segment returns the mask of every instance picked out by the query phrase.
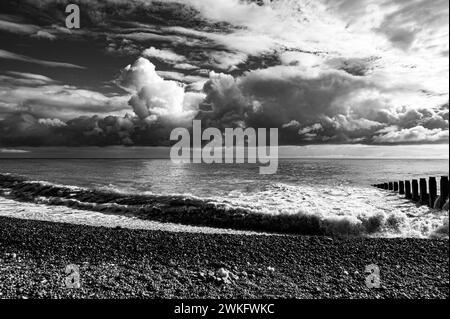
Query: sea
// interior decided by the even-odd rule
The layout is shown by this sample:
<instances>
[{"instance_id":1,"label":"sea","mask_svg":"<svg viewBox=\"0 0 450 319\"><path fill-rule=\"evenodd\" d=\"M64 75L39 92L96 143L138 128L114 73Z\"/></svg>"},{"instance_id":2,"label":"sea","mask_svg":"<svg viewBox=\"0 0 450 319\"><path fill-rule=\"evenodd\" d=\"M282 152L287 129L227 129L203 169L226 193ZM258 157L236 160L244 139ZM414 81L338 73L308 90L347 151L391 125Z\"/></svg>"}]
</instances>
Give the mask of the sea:
<instances>
[{"instance_id":1,"label":"sea","mask_svg":"<svg viewBox=\"0 0 450 319\"><path fill-rule=\"evenodd\" d=\"M257 164L210 164L176 163L168 159L0 159L0 216L53 221L111 227L137 228L158 230L274 234L286 234L391 237L448 238L448 211L438 210L418 205L393 192L379 189L370 185L385 182L437 176L448 176L449 159L348 159L296 158L292 159L280 159L277 173L272 175L261 175Z\"/></svg>"}]
</instances>

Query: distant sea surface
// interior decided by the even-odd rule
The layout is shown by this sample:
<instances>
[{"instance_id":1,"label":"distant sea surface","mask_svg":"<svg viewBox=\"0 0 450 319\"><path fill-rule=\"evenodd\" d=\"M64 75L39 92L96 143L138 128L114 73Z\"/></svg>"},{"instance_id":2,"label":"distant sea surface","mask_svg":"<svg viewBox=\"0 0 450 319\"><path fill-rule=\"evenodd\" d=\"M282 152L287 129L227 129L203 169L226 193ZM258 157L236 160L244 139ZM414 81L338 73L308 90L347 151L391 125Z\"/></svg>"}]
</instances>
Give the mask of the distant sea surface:
<instances>
[{"instance_id":1,"label":"distant sea surface","mask_svg":"<svg viewBox=\"0 0 450 319\"><path fill-rule=\"evenodd\" d=\"M317 227L327 233L354 233L360 235L391 237L419 237L448 236L448 212L419 207L397 195L371 187L375 183L426 177L448 175L449 160L345 159L280 159L277 175L260 175L258 165L248 164L196 164L176 163L163 159L0 159L0 178L18 179L19 183L27 183L94 192L96 196L86 196L37 191L26 198L18 196L19 186L11 182L0 184L0 215L16 216L23 218L48 219L71 222L90 223L90 219L96 218L101 223L109 224L113 219L124 227L136 220L143 220L135 212L139 209L140 215L145 207L155 208L159 201L190 199L195 200L195 204L190 204L189 209L206 205L215 205L220 208L219 218L226 219L227 212L245 212L249 217L242 218L243 223L255 216L265 225L261 229L269 232L271 223L319 223ZM98 199L105 194L119 194L127 199L103 200L101 204L123 205L123 210L115 209L116 214L107 214L98 209ZM245 229L247 226L236 223L223 223L224 227ZM133 196L152 199L144 202L130 201ZM205 220L198 223L202 226L208 226L209 216L205 216ZM251 221L251 229L255 229L257 222ZM159 212L157 221L164 221ZM177 222L176 218L167 218L172 222ZM274 232L284 228L278 225ZM191 224L196 224L195 220L187 220ZM186 220L180 217L179 224ZM75 200L82 204L74 205ZM147 219L152 219L150 212Z\"/></svg>"}]
</instances>

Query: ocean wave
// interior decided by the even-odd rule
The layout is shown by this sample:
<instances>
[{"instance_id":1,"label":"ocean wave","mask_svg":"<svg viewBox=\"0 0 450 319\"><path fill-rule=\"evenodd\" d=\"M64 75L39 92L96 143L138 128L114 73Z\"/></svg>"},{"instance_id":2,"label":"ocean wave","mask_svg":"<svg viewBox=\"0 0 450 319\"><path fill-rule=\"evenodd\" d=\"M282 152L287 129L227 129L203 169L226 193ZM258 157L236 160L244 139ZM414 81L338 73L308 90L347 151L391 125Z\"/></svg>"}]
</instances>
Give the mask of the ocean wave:
<instances>
[{"instance_id":1,"label":"ocean wave","mask_svg":"<svg viewBox=\"0 0 450 319\"><path fill-rule=\"evenodd\" d=\"M268 189L251 194L235 194L235 198L200 198L188 195L175 195L133 194L129 192L120 192L115 189L95 189L55 184L43 181L30 181L23 177L7 174L0 174L0 195L18 201L57 206L63 206L79 210L94 211L109 214L127 215L146 220L209 227L268 232L308 235L347 236L404 236L406 228L411 228L412 223L417 222L418 215L411 219L404 213L388 214L376 210L374 214L331 212L325 213L328 208L308 207L304 209L297 208L289 210L281 208L272 209L261 199L265 197L274 198L274 205L282 206L275 196L290 196L295 199L301 196L317 196L312 188L302 193L292 186L275 184ZM442 237L448 236L448 220L447 223L432 226L428 225L425 232L418 232L427 236ZM353 193L347 189L342 190L337 189L323 191L322 194L347 198Z\"/></svg>"}]
</instances>

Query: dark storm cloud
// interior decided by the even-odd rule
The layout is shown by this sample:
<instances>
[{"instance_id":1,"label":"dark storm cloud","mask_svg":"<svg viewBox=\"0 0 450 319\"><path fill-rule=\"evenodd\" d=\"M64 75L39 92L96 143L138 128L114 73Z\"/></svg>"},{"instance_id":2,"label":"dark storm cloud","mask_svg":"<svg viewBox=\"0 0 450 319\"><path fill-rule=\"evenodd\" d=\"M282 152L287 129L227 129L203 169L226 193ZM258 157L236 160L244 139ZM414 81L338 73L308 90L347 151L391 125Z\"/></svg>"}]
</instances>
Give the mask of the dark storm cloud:
<instances>
[{"instance_id":1,"label":"dark storm cloud","mask_svg":"<svg viewBox=\"0 0 450 319\"><path fill-rule=\"evenodd\" d=\"M155 123L150 123L135 116L131 116L127 115L123 117L115 116L108 116L104 117L96 116L89 117L85 116L78 117L65 122L57 119L39 119L31 114L23 112L9 115L4 119L0 121L0 145L5 146L93 146L126 145L166 146L170 145L169 137L171 130L175 127L173 123L167 122L163 119Z\"/></svg>"},{"instance_id":2,"label":"dark storm cloud","mask_svg":"<svg viewBox=\"0 0 450 319\"><path fill-rule=\"evenodd\" d=\"M431 4L425 2L381 1L374 15L366 13L372 1L323 0L326 10L310 2L282 1L253 1L219 0L212 2L198 0L174 1L119 0L99 1L26 0L21 2L5 0L0 3L0 35L3 44L0 55L0 145L167 145L171 129L177 126L189 127L193 118L202 119L203 126L226 127L279 127L281 144L340 143L392 144L407 143L448 143L448 106L436 107L448 99L448 90L439 85L448 79L448 63L423 54L436 51L439 57L448 53L448 40L440 40L445 32L438 27L448 15L448 3L438 0ZM76 2L81 8L81 30L64 29L65 5Z\"/></svg>"},{"instance_id":3,"label":"dark storm cloud","mask_svg":"<svg viewBox=\"0 0 450 319\"><path fill-rule=\"evenodd\" d=\"M434 109L405 109L394 111L388 106L365 95L367 90L379 90L375 84L359 76L353 76L343 71L327 71L316 77L282 66L247 72L244 76L235 77L221 73L211 73L203 88L204 99L199 93L191 95L174 82L165 80L158 75L149 60L141 58L134 64L126 68L119 83L130 90L131 95L120 99L117 110L132 111L137 115L113 116L99 115L73 117L61 116L56 117L58 105L65 105L66 112L73 110L98 113L103 107L106 113L114 111L112 100L97 93L60 87L51 79L40 75L11 72L3 77L5 83L21 84L25 95L20 112L15 108L11 108L4 120L0 121L1 135L0 144L9 146L20 145L36 146L77 145L169 145L170 130L179 126L190 127L190 122L194 117L202 120L202 125L223 129L227 127L277 127L280 131L280 144L343 143L388 144L435 142L446 142L448 138L448 104ZM65 95L77 95L81 92L89 97L85 102L77 98L77 104L66 104ZM48 96L48 90L53 87L58 88L54 96ZM46 92L41 101L33 96L42 91ZM355 94L363 96L354 99Z\"/></svg>"},{"instance_id":4,"label":"dark storm cloud","mask_svg":"<svg viewBox=\"0 0 450 319\"><path fill-rule=\"evenodd\" d=\"M360 78L336 71L325 73L313 79L284 67L276 67L268 69L250 72L237 80L227 75L213 75L205 85L204 91L207 95L204 105L198 116L205 124L221 128L228 127L276 127L280 129L281 144L332 143L404 143L444 142L448 141L448 105L435 109L406 109L393 111L390 106L371 99L370 95L364 96L368 90L378 90L375 84ZM362 97L356 100L351 99L359 91ZM389 139L394 133L399 135Z\"/></svg>"}]
</instances>

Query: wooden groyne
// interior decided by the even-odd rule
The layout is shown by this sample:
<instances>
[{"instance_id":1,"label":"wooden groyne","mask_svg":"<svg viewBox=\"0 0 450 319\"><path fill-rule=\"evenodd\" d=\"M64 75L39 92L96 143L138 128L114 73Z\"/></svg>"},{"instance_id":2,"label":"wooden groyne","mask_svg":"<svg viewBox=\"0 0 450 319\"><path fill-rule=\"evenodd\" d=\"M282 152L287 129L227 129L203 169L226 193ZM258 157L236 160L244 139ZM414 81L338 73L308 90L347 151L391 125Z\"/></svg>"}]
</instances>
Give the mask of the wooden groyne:
<instances>
[{"instance_id":1,"label":"wooden groyne","mask_svg":"<svg viewBox=\"0 0 450 319\"><path fill-rule=\"evenodd\" d=\"M371 185L373 186L382 189L398 193L408 199L421 205L425 205L435 209L449 209L448 199L449 201L449 180L448 176L440 176L439 188L438 186L436 177L423 178L417 179L388 182Z\"/></svg>"}]
</instances>

